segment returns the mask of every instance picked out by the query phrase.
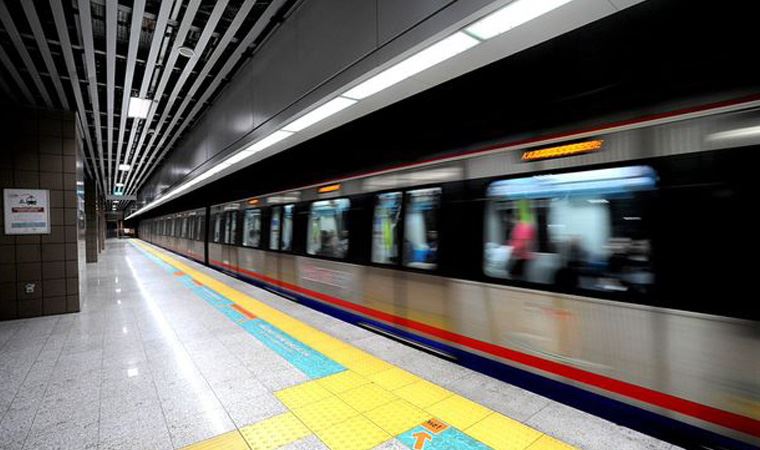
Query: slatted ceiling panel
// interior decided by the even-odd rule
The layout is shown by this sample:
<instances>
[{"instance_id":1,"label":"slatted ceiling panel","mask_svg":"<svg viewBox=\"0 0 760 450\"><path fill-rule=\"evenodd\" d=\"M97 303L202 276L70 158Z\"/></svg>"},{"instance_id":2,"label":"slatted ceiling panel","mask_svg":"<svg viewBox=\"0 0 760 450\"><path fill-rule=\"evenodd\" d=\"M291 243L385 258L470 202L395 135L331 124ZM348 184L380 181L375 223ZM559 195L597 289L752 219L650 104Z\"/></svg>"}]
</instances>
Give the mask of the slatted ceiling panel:
<instances>
[{"instance_id":1,"label":"slatted ceiling panel","mask_svg":"<svg viewBox=\"0 0 760 450\"><path fill-rule=\"evenodd\" d=\"M183 130L181 124L195 121L214 100L206 95L198 106L204 88L212 85L217 93L235 73L225 63L226 58L233 57L236 69L251 53L240 45L249 46L255 41L243 39L260 19L269 21L271 14L264 15L272 1L230 0L222 10L214 0L115 0L72 0L24 1L0 0L0 102L56 110L76 110L83 130L85 163L88 172L95 175L104 192L113 193L117 183L126 185L129 179L129 192L135 192L178 139L172 139ZM127 117L130 96L153 99L155 103L152 120L138 120ZM199 50L192 61L175 53L181 44ZM148 132L155 129L162 120L161 135L170 139L155 139ZM130 164L134 171L122 172L117 169L120 164ZM262 33L271 31L271 27L256 27ZM284 3L279 1L272 8L281 8ZM183 37L177 39L184 22Z\"/></svg>"}]
</instances>

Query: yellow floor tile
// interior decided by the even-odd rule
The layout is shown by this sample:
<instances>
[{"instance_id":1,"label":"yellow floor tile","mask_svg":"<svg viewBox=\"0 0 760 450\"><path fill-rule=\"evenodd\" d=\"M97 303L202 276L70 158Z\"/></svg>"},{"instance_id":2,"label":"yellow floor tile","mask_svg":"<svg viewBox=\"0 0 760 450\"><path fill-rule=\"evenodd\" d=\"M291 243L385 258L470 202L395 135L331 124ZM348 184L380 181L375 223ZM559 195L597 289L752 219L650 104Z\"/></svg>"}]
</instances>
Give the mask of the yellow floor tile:
<instances>
[{"instance_id":1,"label":"yellow floor tile","mask_svg":"<svg viewBox=\"0 0 760 450\"><path fill-rule=\"evenodd\" d=\"M185 447L184 450L249 450L249 447L241 434L236 430L235 430L195 444Z\"/></svg>"},{"instance_id":2,"label":"yellow floor tile","mask_svg":"<svg viewBox=\"0 0 760 450\"><path fill-rule=\"evenodd\" d=\"M543 434L516 421L506 417L498 413L493 413L477 423L463 431L472 437L497 450L523 450L536 441Z\"/></svg>"},{"instance_id":3,"label":"yellow floor tile","mask_svg":"<svg viewBox=\"0 0 760 450\"><path fill-rule=\"evenodd\" d=\"M471 426L493 412L493 411L458 395L453 395L424 409L433 416L453 426L463 430Z\"/></svg>"},{"instance_id":4,"label":"yellow floor tile","mask_svg":"<svg viewBox=\"0 0 760 450\"><path fill-rule=\"evenodd\" d=\"M454 394L443 388L425 380L421 380L407 385L393 391L395 394L416 406L424 409Z\"/></svg>"},{"instance_id":5,"label":"yellow floor tile","mask_svg":"<svg viewBox=\"0 0 760 450\"><path fill-rule=\"evenodd\" d=\"M528 447L528 450L570 450L574 449L574 447L547 435L542 435L541 437Z\"/></svg>"},{"instance_id":6,"label":"yellow floor tile","mask_svg":"<svg viewBox=\"0 0 760 450\"><path fill-rule=\"evenodd\" d=\"M311 381L276 392L275 394L288 408L292 409L299 408L331 396L331 393L319 384L318 381Z\"/></svg>"},{"instance_id":7,"label":"yellow floor tile","mask_svg":"<svg viewBox=\"0 0 760 450\"><path fill-rule=\"evenodd\" d=\"M397 367L393 367L393 368L372 374L368 376L369 379L380 386L391 391L420 380L420 378L415 375Z\"/></svg>"},{"instance_id":8,"label":"yellow floor tile","mask_svg":"<svg viewBox=\"0 0 760 450\"><path fill-rule=\"evenodd\" d=\"M318 383L333 393L339 393L359 386L370 382L370 380L350 370L347 370L342 372L319 379Z\"/></svg>"},{"instance_id":9,"label":"yellow floor tile","mask_svg":"<svg viewBox=\"0 0 760 450\"><path fill-rule=\"evenodd\" d=\"M327 356L339 363L349 368L352 368L348 365L360 360L363 360L371 356L365 352L352 347L348 347L343 349L336 353L326 353L326 357Z\"/></svg>"},{"instance_id":10,"label":"yellow floor tile","mask_svg":"<svg viewBox=\"0 0 760 450\"><path fill-rule=\"evenodd\" d=\"M324 399L300 408L294 409L293 412L305 425L313 431L321 430L344 421L359 414L355 409L336 397L331 396Z\"/></svg>"},{"instance_id":11,"label":"yellow floor tile","mask_svg":"<svg viewBox=\"0 0 760 450\"><path fill-rule=\"evenodd\" d=\"M369 383L341 393L335 394L340 398L359 412L365 412L376 408L397 399L394 394L374 384Z\"/></svg>"},{"instance_id":12,"label":"yellow floor tile","mask_svg":"<svg viewBox=\"0 0 760 450\"><path fill-rule=\"evenodd\" d=\"M293 442L309 435L313 433L292 413L289 412L245 427L239 430L252 450L266 450L275 449Z\"/></svg>"},{"instance_id":13,"label":"yellow floor tile","mask_svg":"<svg viewBox=\"0 0 760 450\"><path fill-rule=\"evenodd\" d=\"M366 418L362 416L356 416L346 421L318 432L317 435L331 450L362 450L371 449L393 437L381 429Z\"/></svg>"},{"instance_id":14,"label":"yellow floor tile","mask_svg":"<svg viewBox=\"0 0 760 450\"><path fill-rule=\"evenodd\" d=\"M368 357L352 360L342 364L361 375L367 376L393 368L394 366L378 358L369 355Z\"/></svg>"},{"instance_id":15,"label":"yellow floor tile","mask_svg":"<svg viewBox=\"0 0 760 450\"><path fill-rule=\"evenodd\" d=\"M365 413L364 416L368 418L374 423L391 435L396 436L418 425L431 418L430 414L416 407L404 400L399 399L381 406Z\"/></svg>"}]
</instances>

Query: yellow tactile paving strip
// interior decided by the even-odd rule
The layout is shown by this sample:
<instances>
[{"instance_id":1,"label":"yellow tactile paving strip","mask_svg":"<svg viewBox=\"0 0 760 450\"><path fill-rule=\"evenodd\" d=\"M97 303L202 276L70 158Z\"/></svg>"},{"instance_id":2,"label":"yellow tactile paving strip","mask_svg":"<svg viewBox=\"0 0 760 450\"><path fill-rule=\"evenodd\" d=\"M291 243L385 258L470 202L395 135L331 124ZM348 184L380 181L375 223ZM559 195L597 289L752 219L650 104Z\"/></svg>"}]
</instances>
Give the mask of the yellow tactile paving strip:
<instances>
[{"instance_id":1,"label":"yellow tactile paving strip","mask_svg":"<svg viewBox=\"0 0 760 450\"><path fill-rule=\"evenodd\" d=\"M252 449L275 449L314 434L330 448L336 450L355 450L370 449L432 418L445 422L477 440L497 450L517 450L568 449L572 447L417 376L297 320L189 266L146 244L138 243L140 247L240 306L346 367L346 371L275 392L290 412L268 419L190 446L194 449L231 449L246 448L245 443Z\"/></svg>"}]
</instances>

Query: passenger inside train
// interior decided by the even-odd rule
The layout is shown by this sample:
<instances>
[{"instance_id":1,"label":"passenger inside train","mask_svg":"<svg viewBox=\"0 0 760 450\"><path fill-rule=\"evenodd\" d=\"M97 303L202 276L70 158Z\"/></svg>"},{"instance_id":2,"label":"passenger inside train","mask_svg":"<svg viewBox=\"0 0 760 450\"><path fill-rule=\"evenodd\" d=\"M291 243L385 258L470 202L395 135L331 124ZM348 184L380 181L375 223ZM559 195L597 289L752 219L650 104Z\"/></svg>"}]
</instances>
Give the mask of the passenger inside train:
<instances>
[{"instance_id":1,"label":"passenger inside train","mask_svg":"<svg viewBox=\"0 0 760 450\"><path fill-rule=\"evenodd\" d=\"M486 217L485 272L492 277L546 284L554 284L561 288L582 290L627 291L644 294L653 282L649 252L649 239L644 218L646 194L655 188L655 172L644 165L624 168L602 169L570 174L548 175L498 181L490 184Z\"/></svg>"}]
</instances>

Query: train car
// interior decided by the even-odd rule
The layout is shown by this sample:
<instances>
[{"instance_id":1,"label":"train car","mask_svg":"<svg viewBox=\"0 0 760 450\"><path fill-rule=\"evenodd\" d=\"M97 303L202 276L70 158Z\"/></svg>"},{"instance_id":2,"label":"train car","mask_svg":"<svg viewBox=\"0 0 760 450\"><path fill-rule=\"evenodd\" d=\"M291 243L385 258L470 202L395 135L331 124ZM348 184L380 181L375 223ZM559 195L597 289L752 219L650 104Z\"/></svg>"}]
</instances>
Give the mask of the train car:
<instances>
[{"instance_id":1,"label":"train car","mask_svg":"<svg viewBox=\"0 0 760 450\"><path fill-rule=\"evenodd\" d=\"M417 164L209 206L208 265L369 329L408 342L501 379L612 420L689 447L698 441L721 448L760 445L760 325L753 299L756 222L752 214L758 195L757 167L760 138L760 101L755 98L663 113L479 149ZM184 254L176 240L166 239L166 217L141 222L141 238ZM176 235L177 214L168 233Z\"/></svg>"},{"instance_id":2,"label":"train car","mask_svg":"<svg viewBox=\"0 0 760 450\"><path fill-rule=\"evenodd\" d=\"M206 263L206 207L193 210L162 216L140 224L140 238L202 263Z\"/></svg>"}]
</instances>

